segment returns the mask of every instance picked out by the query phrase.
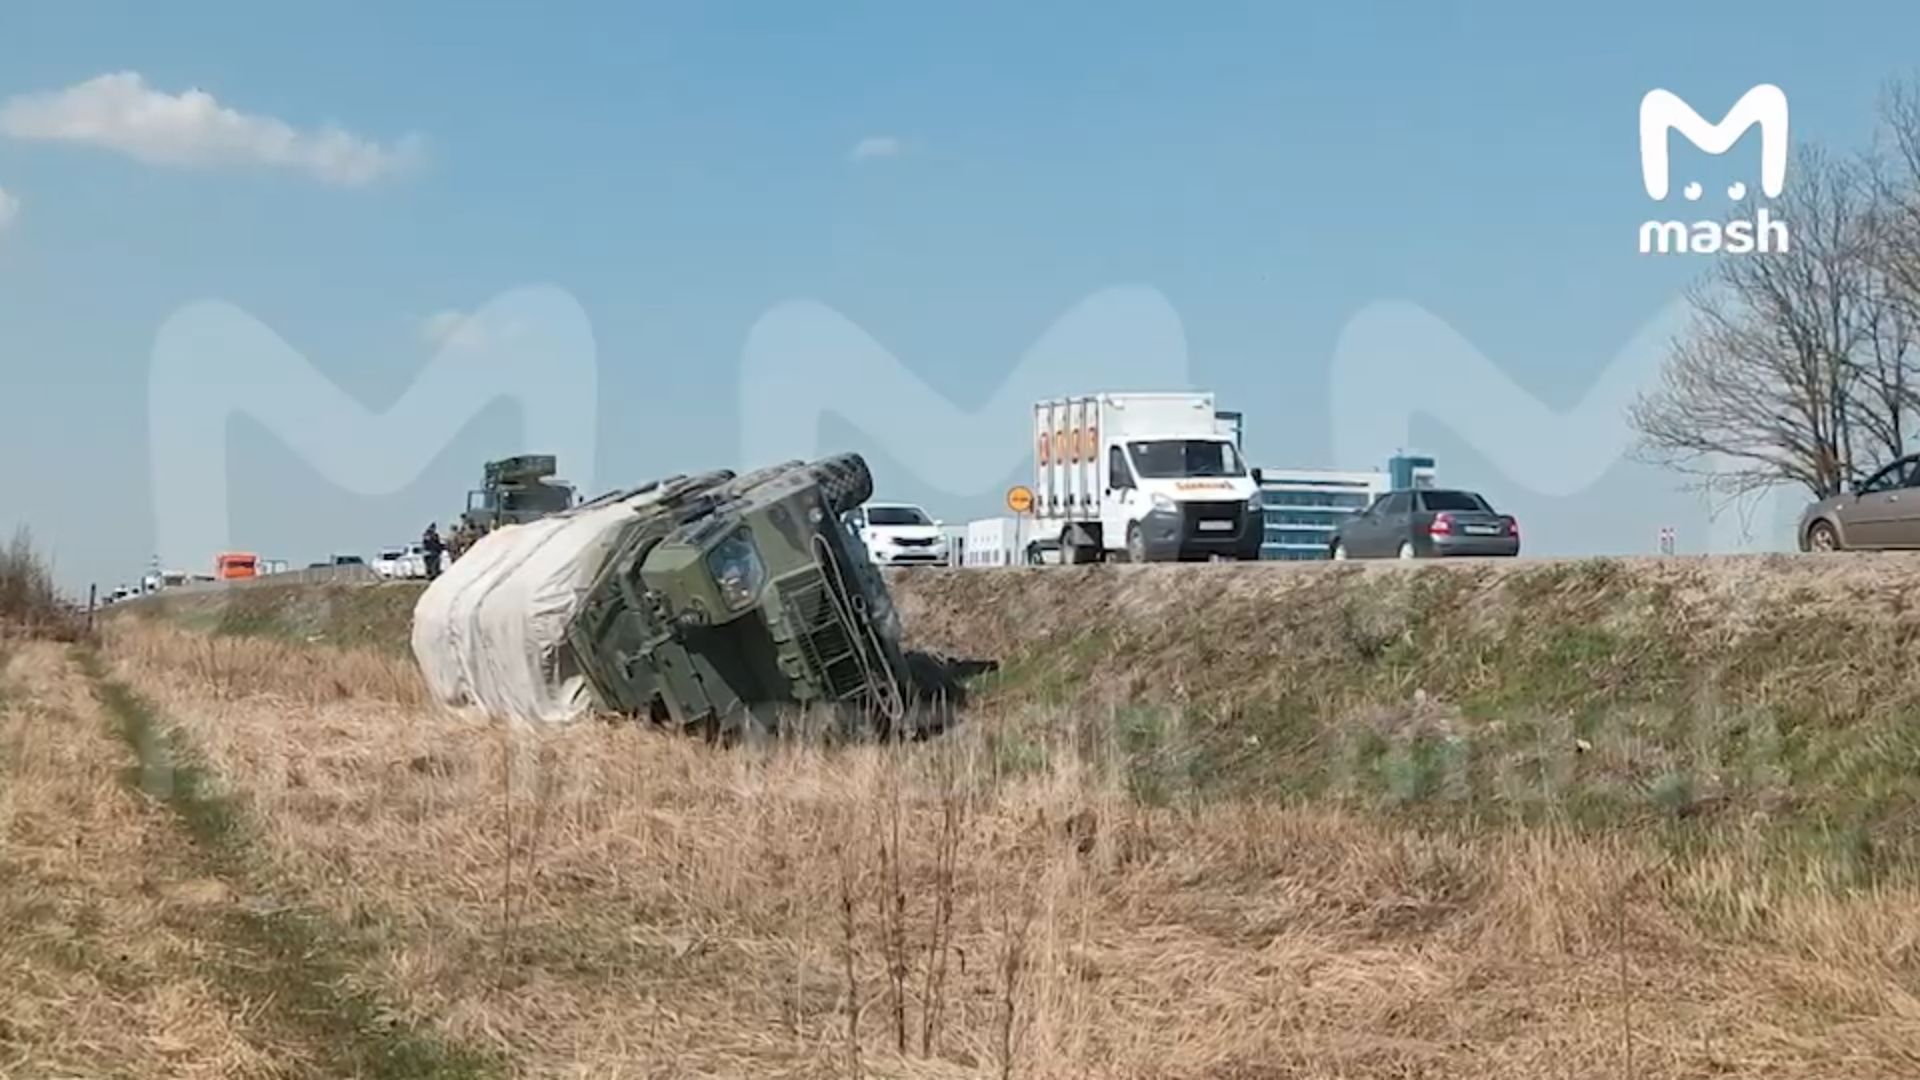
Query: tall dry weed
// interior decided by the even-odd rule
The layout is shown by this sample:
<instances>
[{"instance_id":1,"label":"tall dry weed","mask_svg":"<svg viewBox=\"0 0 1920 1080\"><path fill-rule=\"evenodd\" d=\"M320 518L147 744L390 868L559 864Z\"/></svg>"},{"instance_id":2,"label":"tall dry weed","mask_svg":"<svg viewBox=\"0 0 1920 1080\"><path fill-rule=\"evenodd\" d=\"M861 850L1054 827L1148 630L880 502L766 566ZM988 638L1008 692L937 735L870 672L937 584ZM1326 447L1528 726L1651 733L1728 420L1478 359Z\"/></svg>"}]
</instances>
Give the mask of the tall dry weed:
<instances>
[{"instance_id":1,"label":"tall dry weed","mask_svg":"<svg viewBox=\"0 0 1920 1080\"><path fill-rule=\"evenodd\" d=\"M48 638L65 642L76 642L85 638L89 630L88 613L57 590L49 561L34 545L29 531L21 527L5 548L0 548L0 636Z\"/></svg>"}]
</instances>

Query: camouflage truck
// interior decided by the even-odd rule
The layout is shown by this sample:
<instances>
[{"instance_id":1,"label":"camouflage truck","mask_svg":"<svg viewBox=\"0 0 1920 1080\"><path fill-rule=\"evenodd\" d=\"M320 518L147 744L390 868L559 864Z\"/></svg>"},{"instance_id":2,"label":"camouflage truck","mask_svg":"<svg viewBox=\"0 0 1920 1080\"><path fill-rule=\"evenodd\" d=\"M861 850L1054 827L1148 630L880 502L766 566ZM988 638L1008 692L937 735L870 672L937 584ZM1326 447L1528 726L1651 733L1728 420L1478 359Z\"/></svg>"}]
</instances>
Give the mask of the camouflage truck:
<instances>
[{"instance_id":1,"label":"camouflage truck","mask_svg":"<svg viewBox=\"0 0 1920 1080\"><path fill-rule=\"evenodd\" d=\"M769 730L798 709L862 718L884 733L916 728L935 711L914 708L916 697L952 688L934 662L902 651L900 622L880 573L857 540L840 525L841 515L871 497L872 479L862 458L849 453L810 463L794 461L742 475L726 470L673 478L608 495L529 524L502 527L486 537L423 593L416 608L412 642L428 682L442 702L533 721L564 722L594 711L626 714L716 737Z\"/></svg>"},{"instance_id":2,"label":"camouflage truck","mask_svg":"<svg viewBox=\"0 0 1920 1080\"><path fill-rule=\"evenodd\" d=\"M460 520L460 530L482 535L504 524L521 524L572 508L576 501L576 491L572 485L555 479L558 464L555 455L527 454L486 462L483 467L482 487L468 492L466 509Z\"/></svg>"}]
</instances>

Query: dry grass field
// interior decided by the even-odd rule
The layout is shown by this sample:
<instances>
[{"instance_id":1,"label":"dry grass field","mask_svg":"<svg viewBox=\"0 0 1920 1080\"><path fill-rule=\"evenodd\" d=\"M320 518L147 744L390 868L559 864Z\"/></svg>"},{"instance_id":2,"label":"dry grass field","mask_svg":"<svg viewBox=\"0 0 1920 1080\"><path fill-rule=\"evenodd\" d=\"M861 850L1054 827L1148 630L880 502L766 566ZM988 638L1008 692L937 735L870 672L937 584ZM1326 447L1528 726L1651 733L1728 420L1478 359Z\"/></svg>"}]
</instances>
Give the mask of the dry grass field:
<instances>
[{"instance_id":1,"label":"dry grass field","mask_svg":"<svg viewBox=\"0 0 1920 1080\"><path fill-rule=\"evenodd\" d=\"M1920 1072L1920 883L1912 856L1920 766L1912 597L1920 563L1891 558L1494 567L1104 567L903 576L895 590L920 642L1003 661L963 725L921 745L844 747L782 742L723 750L618 721L523 733L436 712L390 631L397 621L364 593L334 614L207 619L119 616L75 646L17 635L0 646L0 1075L724 1077L1908 1077Z\"/></svg>"}]
</instances>

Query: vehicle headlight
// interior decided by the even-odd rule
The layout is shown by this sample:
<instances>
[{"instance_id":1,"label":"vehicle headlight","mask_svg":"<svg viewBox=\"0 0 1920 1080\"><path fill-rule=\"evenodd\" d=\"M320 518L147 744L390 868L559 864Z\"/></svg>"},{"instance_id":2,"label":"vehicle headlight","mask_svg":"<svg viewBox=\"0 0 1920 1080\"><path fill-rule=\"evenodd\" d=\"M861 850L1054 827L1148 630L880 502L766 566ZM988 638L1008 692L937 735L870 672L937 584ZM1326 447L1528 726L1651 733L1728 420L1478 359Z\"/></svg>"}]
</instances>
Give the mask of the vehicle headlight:
<instances>
[{"instance_id":1,"label":"vehicle headlight","mask_svg":"<svg viewBox=\"0 0 1920 1080\"><path fill-rule=\"evenodd\" d=\"M749 530L742 527L708 553L706 561L723 600L731 612L743 609L755 601L765 581L765 567Z\"/></svg>"},{"instance_id":2,"label":"vehicle headlight","mask_svg":"<svg viewBox=\"0 0 1920 1080\"><path fill-rule=\"evenodd\" d=\"M1246 504L1248 511L1257 511L1261 509L1263 505L1263 501L1261 493L1257 490L1251 494L1247 500Z\"/></svg>"},{"instance_id":3,"label":"vehicle headlight","mask_svg":"<svg viewBox=\"0 0 1920 1080\"><path fill-rule=\"evenodd\" d=\"M1157 512L1171 513L1177 511L1177 505L1174 500L1163 494L1154 494L1151 503L1152 509Z\"/></svg>"}]
</instances>

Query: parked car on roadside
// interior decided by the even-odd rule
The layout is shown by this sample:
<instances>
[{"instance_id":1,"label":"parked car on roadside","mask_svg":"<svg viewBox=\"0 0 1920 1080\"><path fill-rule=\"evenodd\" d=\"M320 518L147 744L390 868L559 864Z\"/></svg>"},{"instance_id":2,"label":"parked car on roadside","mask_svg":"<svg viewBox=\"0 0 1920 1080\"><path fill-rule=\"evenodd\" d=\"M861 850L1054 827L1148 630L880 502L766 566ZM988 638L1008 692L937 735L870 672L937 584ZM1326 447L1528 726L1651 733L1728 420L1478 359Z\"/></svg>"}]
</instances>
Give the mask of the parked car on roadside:
<instances>
[{"instance_id":1,"label":"parked car on roadside","mask_svg":"<svg viewBox=\"0 0 1920 1080\"><path fill-rule=\"evenodd\" d=\"M1797 533L1801 551L1877 550L1920 548L1920 453L1899 458L1848 491L1814 502L1802 514Z\"/></svg>"},{"instance_id":2,"label":"parked car on roadside","mask_svg":"<svg viewBox=\"0 0 1920 1080\"><path fill-rule=\"evenodd\" d=\"M375 574L384 579L397 580L426 578L426 571L424 546L417 541L406 545L399 545L380 549L370 565Z\"/></svg>"},{"instance_id":3,"label":"parked car on roadside","mask_svg":"<svg viewBox=\"0 0 1920 1080\"><path fill-rule=\"evenodd\" d=\"M378 550L374 559L370 565L375 574L384 579L392 579L405 576L403 570L405 557L407 553L405 547L389 547Z\"/></svg>"},{"instance_id":4,"label":"parked car on roadside","mask_svg":"<svg viewBox=\"0 0 1920 1080\"><path fill-rule=\"evenodd\" d=\"M1520 541L1517 519L1496 511L1479 493L1453 489L1414 489L1387 493L1341 524L1330 543L1329 554L1333 559L1368 558L1421 558L1445 556L1518 556Z\"/></svg>"},{"instance_id":5,"label":"parked car on roadside","mask_svg":"<svg viewBox=\"0 0 1920 1080\"><path fill-rule=\"evenodd\" d=\"M866 548L872 562L880 566L919 565L948 566L952 563L949 541L941 522L933 519L920 507L908 504L890 503L868 503L849 512L843 519L847 526Z\"/></svg>"}]
</instances>

